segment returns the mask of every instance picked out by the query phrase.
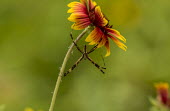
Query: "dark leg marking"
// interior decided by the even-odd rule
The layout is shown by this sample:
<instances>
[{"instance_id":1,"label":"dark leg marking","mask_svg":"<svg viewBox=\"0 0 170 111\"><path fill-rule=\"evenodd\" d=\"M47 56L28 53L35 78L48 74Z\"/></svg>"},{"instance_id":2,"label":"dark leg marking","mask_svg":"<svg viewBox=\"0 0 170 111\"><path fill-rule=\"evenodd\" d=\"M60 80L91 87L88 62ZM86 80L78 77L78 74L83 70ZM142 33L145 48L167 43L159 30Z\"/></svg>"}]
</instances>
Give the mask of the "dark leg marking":
<instances>
[{"instance_id":1,"label":"dark leg marking","mask_svg":"<svg viewBox=\"0 0 170 111\"><path fill-rule=\"evenodd\" d=\"M98 44L96 45L88 52L86 53L88 54L92 53L95 49L97 49Z\"/></svg>"},{"instance_id":2,"label":"dark leg marking","mask_svg":"<svg viewBox=\"0 0 170 111\"><path fill-rule=\"evenodd\" d=\"M105 68L100 66L96 63L89 57L86 55L86 58L93 64L104 74L105 72L101 69L107 69Z\"/></svg>"},{"instance_id":3,"label":"dark leg marking","mask_svg":"<svg viewBox=\"0 0 170 111\"><path fill-rule=\"evenodd\" d=\"M89 54L95 50L95 48L96 50L98 46L102 40L101 38L100 40L97 45L96 45L88 52L86 53Z\"/></svg>"},{"instance_id":4,"label":"dark leg marking","mask_svg":"<svg viewBox=\"0 0 170 111\"><path fill-rule=\"evenodd\" d=\"M82 61L84 57L84 53L76 62L68 71L64 73L64 77L65 76L71 72L73 71L71 70L73 70L77 67L81 60Z\"/></svg>"},{"instance_id":5,"label":"dark leg marking","mask_svg":"<svg viewBox=\"0 0 170 111\"><path fill-rule=\"evenodd\" d=\"M78 46L75 42L72 35L72 31L70 34L70 36L74 44L79 51L83 54L83 52Z\"/></svg>"}]
</instances>

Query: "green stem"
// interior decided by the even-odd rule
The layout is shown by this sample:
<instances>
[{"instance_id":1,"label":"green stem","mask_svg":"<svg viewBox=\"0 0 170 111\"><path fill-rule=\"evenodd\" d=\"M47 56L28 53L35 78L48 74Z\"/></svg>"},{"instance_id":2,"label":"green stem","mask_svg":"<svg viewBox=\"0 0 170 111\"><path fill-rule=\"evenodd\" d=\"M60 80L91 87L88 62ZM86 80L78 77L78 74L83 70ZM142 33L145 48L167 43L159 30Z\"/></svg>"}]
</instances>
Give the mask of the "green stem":
<instances>
[{"instance_id":1,"label":"green stem","mask_svg":"<svg viewBox=\"0 0 170 111\"><path fill-rule=\"evenodd\" d=\"M56 99L56 98L60 84L61 83L65 68L68 60L70 56L74 46L74 43L72 43L68 50L68 51L65 57L62 65L59 73L55 88L53 94L50 107L49 110L50 111L54 111L54 107ZM75 43L76 43L84 36L87 31L88 31L89 27L88 27L76 38Z\"/></svg>"}]
</instances>

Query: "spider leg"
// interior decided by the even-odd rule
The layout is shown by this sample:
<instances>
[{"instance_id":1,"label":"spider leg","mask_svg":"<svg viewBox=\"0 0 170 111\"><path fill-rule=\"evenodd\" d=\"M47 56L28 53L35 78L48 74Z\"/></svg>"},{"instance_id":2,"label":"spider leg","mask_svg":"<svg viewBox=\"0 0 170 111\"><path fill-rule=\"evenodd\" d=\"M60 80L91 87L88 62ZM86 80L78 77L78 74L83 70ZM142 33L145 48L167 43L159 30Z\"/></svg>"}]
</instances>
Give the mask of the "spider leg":
<instances>
[{"instance_id":1,"label":"spider leg","mask_svg":"<svg viewBox=\"0 0 170 111\"><path fill-rule=\"evenodd\" d=\"M107 69L103 67L102 67L96 63L86 54L86 58L93 64L96 66L94 67L96 67L104 74L106 73L101 69Z\"/></svg>"},{"instance_id":2,"label":"spider leg","mask_svg":"<svg viewBox=\"0 0 170 111\"><path fill-rule=\"evenodd\" d=\"M85 44L84 49L84 55L87 53L87 46ZM85 59L86 61L86 56L84 56L84 61Z\"/></svg>"},{"instance_id":3,"label":"spider leg","mask_svg":"<svg viewBox=\"0 0 170 111\"><path fill-rule=\"evenodd\" d=\"M72 32L71 31L70 36L74 44L79 51L80 52L83 54L83 52L78 46L75 42L73 38Z\"/></svg>"},{"instance_id":4,"label":"spider leg","mask_svg":"<svg viewBox=\"0 0 170 111\"><path fill-rule=\"evenodd\" d=\"M68 71L64 73L64 77L65 76L68 74L77 67L81 60L82 61L84 57L84 53L75 63Z\"/></svg>"},{"instance_id":5,"label":"spider leg","mask_svg":"<svg viewBox=\"0 0 170 111\"><path fill-rule=\"evenodd\" d=\"M96 45L88 52L86 53L89 54L91 53L97 48L98 44Z\"/></svg>"},{"instance_id":6,"label":"spider leg","mask_svg":"<svg viewBox=\"0 0 170 111\"><path fill-rule=\"evenodd\" d=\"M88 54L92 53L98 46L101 41L103 40L101 38L100 40L97 45L96 45L88 52L86 53Z\"/></svg>"},{"instance_id":7,"label":"spider leg","mask_svg":"<svg viewBox=\"0 0 170 111\"><path fill-rule=\"evenodd\" d=\"M103 62L104 66L106 66L103 56L101 55ZM105 69L106 69L106 68L105 67Z\"/></svg>"}]
</instances>

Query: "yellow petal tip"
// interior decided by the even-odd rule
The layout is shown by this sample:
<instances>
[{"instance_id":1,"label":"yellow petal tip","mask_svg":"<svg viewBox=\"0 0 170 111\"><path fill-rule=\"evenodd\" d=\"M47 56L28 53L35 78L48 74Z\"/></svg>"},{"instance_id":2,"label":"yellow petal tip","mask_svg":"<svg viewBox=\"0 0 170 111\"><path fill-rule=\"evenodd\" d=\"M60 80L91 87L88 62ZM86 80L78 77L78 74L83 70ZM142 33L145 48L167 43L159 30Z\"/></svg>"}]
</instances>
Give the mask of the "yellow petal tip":
<instances>
[{"instance_id":1,"label":"yellow petal tip","mask_svg":"<svg viewBox=\"0 0 170 111\"><path fill-rule=\"evenodd\" d=\"M168 89L169 88L169 84L167 83L162 82L158 83L155 83L154 85L156 89L161 89L159 88Z\"/></svg>"}]
</instances>

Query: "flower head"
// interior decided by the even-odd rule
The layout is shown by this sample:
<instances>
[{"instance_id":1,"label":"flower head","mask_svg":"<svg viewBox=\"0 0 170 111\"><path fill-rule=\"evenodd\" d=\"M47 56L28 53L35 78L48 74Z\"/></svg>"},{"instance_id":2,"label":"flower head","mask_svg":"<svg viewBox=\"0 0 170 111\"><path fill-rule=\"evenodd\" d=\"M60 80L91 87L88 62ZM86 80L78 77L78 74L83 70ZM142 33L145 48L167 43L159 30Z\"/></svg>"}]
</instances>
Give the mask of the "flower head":
<instances>
[{"instance_id":1,"label":"flower head","mask_svg":"<svg viewBox=\"0 0 170 111\"><path fill-rule=\"evenodd\" d=\"M68 7L72 7L68 10L68 13L72 13L68 19L69 20L73 22L76 22L72 25L72 29L79 30L83 29L90 25L94 26L94 29L85 40L86 42L90 42L89 45L93 45L97 44L98 46L98 48L104 46L106 47L107 51L106 55L104 56L109 56L110 54L110 47L108 38L112 39L117 45L119 47L125 51L126 51L127 47L123 43L118 40L120 40L124 42L126 42L126 39L116 30L111 28L111 26L109 26L108 21L103 14L100 8L101 7L97 5L96 2L95 2L91 0L80 0L80 2L70 2L72 3L68 4Z\"/></svg>"},{"instance_id":2,"label":"flower head","mask_svg":"<svg viewBox=\"0 0 170 111\"><path fill-rule=\"evenodd\" d=\"M68 19L70 21L75 22L72 26L72 28L76 30L80 30L83 29L92 24L95 26L103 26L107 25L108 22L102 13L100 8L101 7L97 6L96 2L95 2L91 0L80 0L80 2L72 2L68 4L68 8L69 6L70 8L67 13L72 13Z\"/></svg>"},{"instance_id":3,"label":"flower head","mask_svg":"<svg viewBox=\"0 0 170 111\"><path fill-rule=\"evenodd\" d=\"M168 95L169 84L167 83L156 83L155 86L157 90L157 95L158 99L161 103L165 105L169 105L169 93Z\"/></svg>"},{"instance_id":4,"label":"flower head","mask_svg":"<svg viewBox=\"0 0 170 111\"><path fill-rule=\"evenodd\" d=\"M107 52L105 56L109 56L110 54L110 47L108 38L112 39L117 45L117 46L126 51L126 47L127 49L126 44L125 46L122 42L118 41L120 40L124 42L126 42L126 40L117 30L110 28L112 27L106 26L104 27L96 27L89 35L86 39L86 42L90 42L89 45L99 44L98 45L98 47L105 46L107 50Z\"/></svg>"}]
</instances>

